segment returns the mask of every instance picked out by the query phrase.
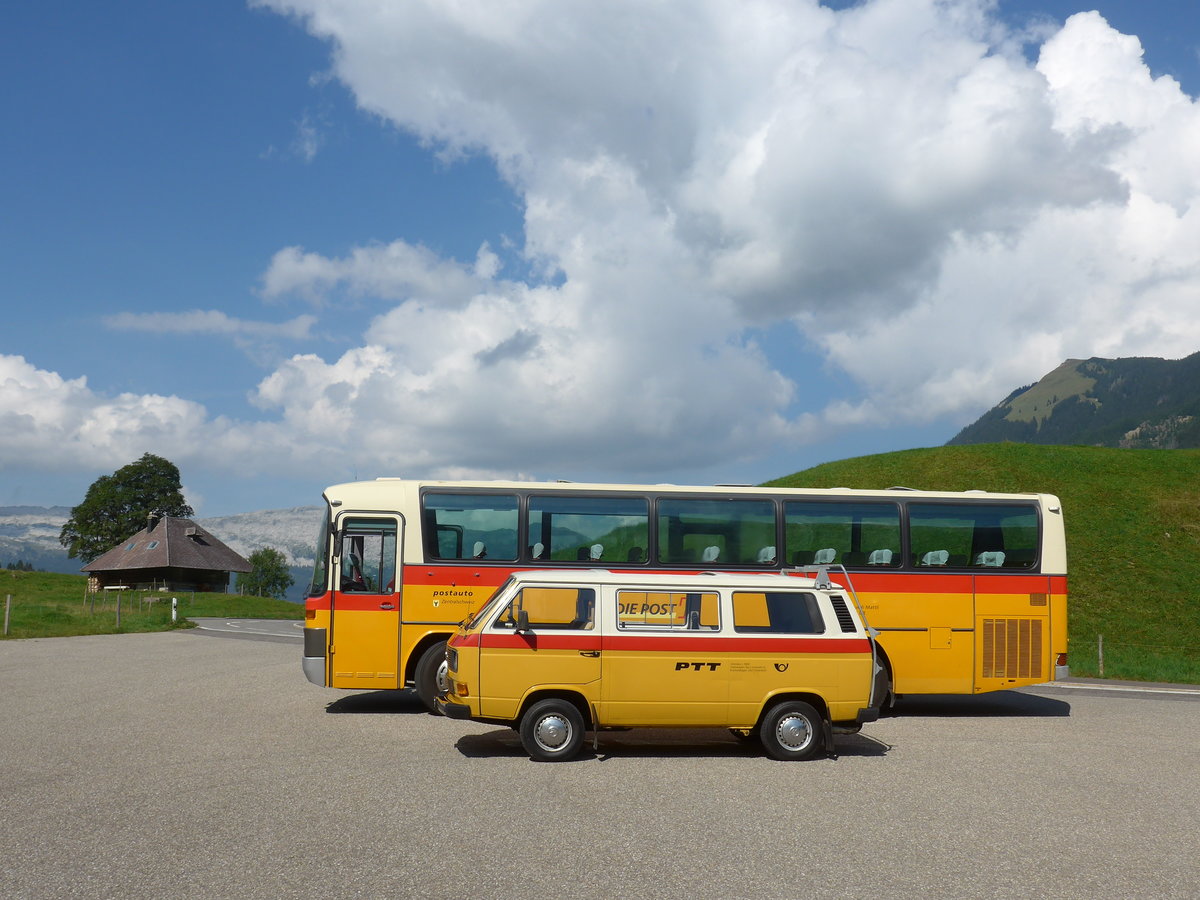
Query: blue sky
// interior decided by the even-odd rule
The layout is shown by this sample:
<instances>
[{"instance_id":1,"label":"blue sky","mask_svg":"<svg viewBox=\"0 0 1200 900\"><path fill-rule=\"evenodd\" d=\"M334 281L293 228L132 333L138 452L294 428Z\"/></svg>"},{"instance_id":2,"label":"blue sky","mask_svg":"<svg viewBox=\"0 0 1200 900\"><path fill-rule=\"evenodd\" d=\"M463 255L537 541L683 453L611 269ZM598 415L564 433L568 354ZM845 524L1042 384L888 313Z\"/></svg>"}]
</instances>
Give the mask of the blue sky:
<instances>
[{"instance_id":1,"label":"blue sky","mask_svg":"<svg viewBox=\"0 0 1200 900\"><path fill-rule=\"evenodd\" d=\"M942 443L1009 392L1072 356L1185 355L1200 347L1200 10L1195 3L877 0L854 4L785 0L586 4L526 2L372 4L328 1L129 3L46 2L11 9L0 37L5 137L0 140L0 292L0 504L75 505L92 481L150 450L176 462L199 515L314 503L325 484L380 474L702 482L760 481L831 459Z\"/></svg>"}]
</instances>

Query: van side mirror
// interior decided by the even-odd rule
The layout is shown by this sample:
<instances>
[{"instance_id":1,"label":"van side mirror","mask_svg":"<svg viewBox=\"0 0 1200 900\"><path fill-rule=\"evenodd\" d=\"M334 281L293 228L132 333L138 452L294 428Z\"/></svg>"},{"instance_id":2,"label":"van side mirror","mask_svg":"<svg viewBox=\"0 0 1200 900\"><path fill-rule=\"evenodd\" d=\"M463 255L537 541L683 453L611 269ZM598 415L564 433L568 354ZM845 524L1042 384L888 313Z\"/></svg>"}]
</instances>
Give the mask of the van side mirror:
<instances>
[{"instance_id":1,"label":"van side mirror","mask_svg":"<svg viewBox=\"0 0 1200 900\"><path fill-rule=\"evenodd\" d=\"M529 618L528 612L524 609L520 609L517 614L516 631L518 633L530 631Z\"/></svg>"}]
</instances>

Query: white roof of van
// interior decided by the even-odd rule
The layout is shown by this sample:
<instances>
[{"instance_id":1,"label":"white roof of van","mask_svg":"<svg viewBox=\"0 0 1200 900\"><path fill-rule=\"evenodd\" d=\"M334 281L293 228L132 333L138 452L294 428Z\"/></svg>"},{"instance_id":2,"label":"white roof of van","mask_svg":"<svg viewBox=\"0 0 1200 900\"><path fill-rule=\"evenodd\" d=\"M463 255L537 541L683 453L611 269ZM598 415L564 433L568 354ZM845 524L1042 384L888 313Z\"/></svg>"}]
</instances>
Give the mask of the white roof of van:
<instances>
[{"instance_id":1,"label":"white roof of van","mask_svg":"<svg viewBox=\"0 0 1200 900\"><path fill-rule=\"evenodd\" d=\"M599 584L675 587L700 590L705 587L747 587L764 589L815 588L817 583L813 578L772 573L708 572L695 574L689 573L612 571L608 569L556 569L518 569L511 573L516 580L542 583Z\"/></svg>"}]
</instances>

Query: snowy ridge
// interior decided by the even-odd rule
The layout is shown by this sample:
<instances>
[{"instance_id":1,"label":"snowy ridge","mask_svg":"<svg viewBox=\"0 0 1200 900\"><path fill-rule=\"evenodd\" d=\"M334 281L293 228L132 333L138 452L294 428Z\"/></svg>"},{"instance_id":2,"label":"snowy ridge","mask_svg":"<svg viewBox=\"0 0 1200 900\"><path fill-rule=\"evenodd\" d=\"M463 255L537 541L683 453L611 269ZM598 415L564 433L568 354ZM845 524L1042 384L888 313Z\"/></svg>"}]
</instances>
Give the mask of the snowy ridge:
<instances>
[{"instance_id":1,"label":"snowy ridge","mask_svg":"<svg viewBox=\"0 0 1200 900\"><path fill-rule=\"evenodd\" d=\"M227 516L194 519L199 525L244 557L263 547L272 547L284 553L291 568L312 568L315 541L322 513L320 506L305 506L276 510L266 510ZM15 506L0 508L0 565L21 560L51 571L77 573L81 565L81 561L68 559L58 539L62 527L70 515L70 507L43 507Z\"/></svg>"}]
</instances>

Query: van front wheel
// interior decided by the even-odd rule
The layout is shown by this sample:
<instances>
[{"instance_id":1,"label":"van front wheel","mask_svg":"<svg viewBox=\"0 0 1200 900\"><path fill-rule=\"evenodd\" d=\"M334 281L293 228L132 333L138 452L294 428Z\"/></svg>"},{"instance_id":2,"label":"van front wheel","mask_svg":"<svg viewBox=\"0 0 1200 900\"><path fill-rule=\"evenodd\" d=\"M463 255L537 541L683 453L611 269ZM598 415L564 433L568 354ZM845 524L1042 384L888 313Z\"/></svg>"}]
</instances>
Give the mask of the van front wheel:
<instances>
[{"instance_id":1,"label":"van front wheel","mask_svg":"<svg viewBox=\"0 0 1200 900\"><path fill-rule=\"evenodd\" d=\"M585 725L582 715L575 705L565 700L552 698L539 701L530 706L521 719L520 732L523 747L535 759L543 761L556 761L574 758L583 744Z\"/></svg>"},{"instance_id":2,"label":"van front wheel","mask_svg":"<svg viewBox=\"0 0 1200 900\"><path fill-rule=\"evenodd\" d=\"M768 755L777 760L805 760L813 758L824 748L824 722L819 713L810 705L801 701L790 701L780 703L770 709L765 716L759 730L761 741Z\"/></svg>"}]
</instances>

